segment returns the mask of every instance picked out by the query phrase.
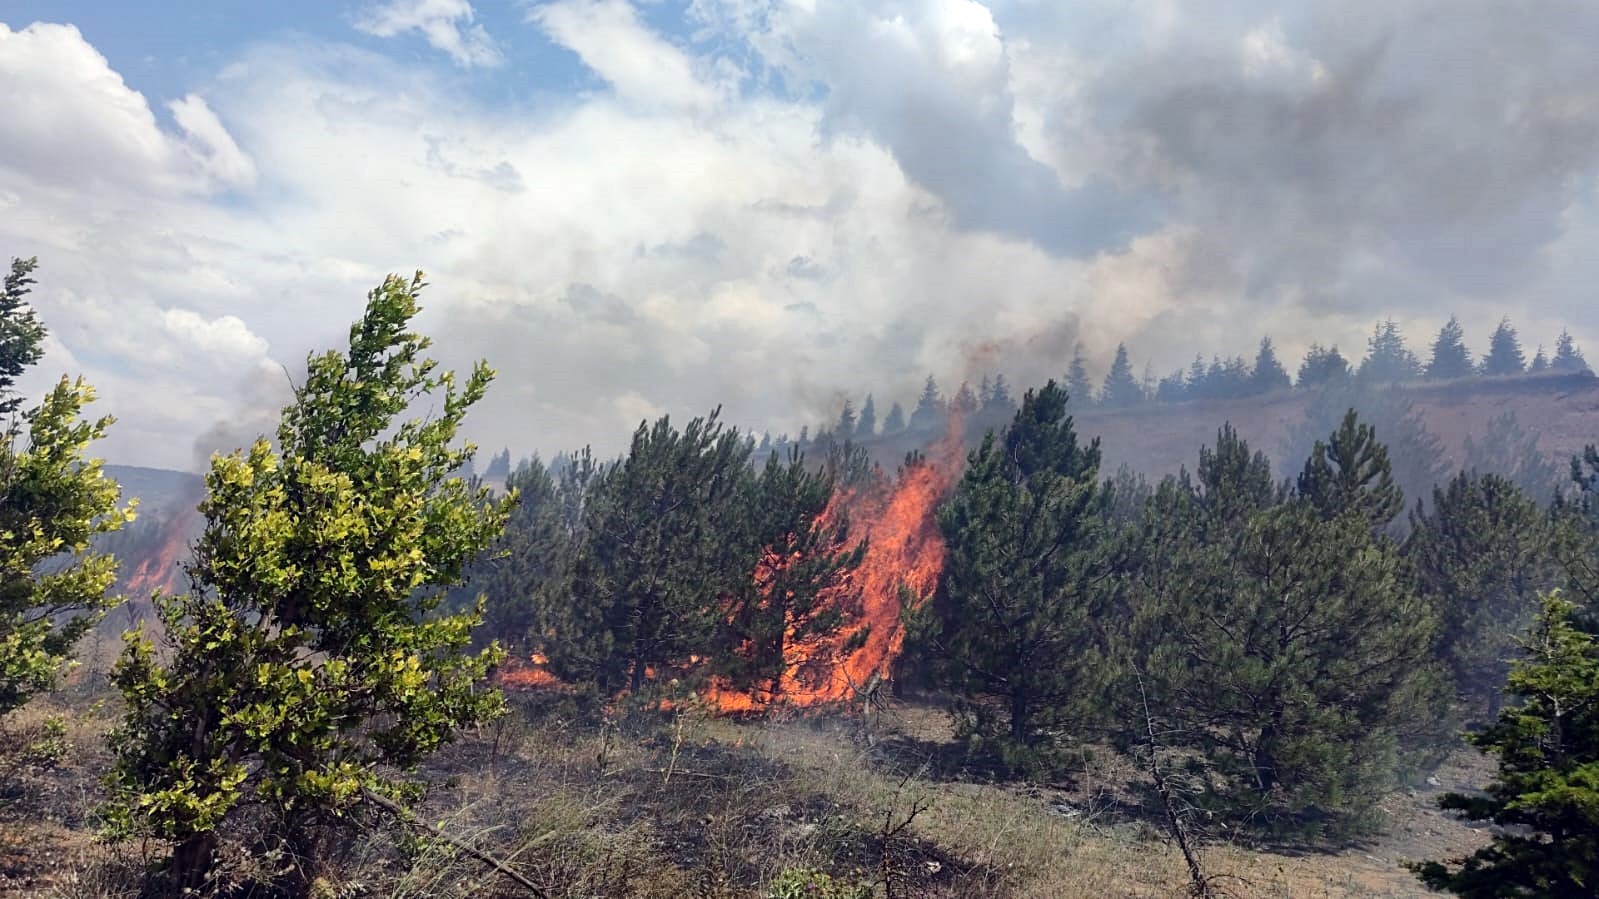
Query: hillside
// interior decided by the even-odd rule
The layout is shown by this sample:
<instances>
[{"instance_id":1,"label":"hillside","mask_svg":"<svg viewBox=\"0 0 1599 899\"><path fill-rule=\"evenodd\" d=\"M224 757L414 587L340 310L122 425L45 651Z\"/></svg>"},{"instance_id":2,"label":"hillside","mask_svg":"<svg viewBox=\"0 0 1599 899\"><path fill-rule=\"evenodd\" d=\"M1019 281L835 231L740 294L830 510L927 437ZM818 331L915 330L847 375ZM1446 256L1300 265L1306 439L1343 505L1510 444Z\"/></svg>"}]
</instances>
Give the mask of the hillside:
<instances>
[{"instance_id":1,"label":"hillside","mask_svg":"<svg viewBox=\"0 0 1599 899\"><path fill-rule=\"evenodd\" d=\"M1512 411L1522 427L1537 433L1539 449L1560 465L1588 444L1599 440L1599 378L1586 374L1472 380L1406 386L1405 390L1427 427L1443 443L1451 469L1461 464L1466 436L1480 436L1492 419ZM1302 460L1284 460L1279 455L1292 427L1304 420L1310 396L1296 390L1261 397L1233 400L1151 405L1120 410L1092 408L1076 413L1083 433L1100 435L1108 459L1154 476L1174 471L1181 465L1193 466L1199 447L1213 442L1218 428L1227 421L1254 447L1266 452L1280 472L1285 462L1296 467Z\"/></svg>"}]
</instances>

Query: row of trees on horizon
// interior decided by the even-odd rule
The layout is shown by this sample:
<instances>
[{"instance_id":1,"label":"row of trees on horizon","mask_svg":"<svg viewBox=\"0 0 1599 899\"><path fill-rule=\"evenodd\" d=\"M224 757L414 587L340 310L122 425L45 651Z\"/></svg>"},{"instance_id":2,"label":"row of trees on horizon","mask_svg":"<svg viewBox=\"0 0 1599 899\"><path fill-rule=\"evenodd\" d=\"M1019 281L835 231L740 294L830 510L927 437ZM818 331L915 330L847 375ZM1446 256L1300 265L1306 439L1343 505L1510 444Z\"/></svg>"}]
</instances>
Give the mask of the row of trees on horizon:
<instances>
[{"instance_id":1,"label":"row of trees on horizon","mask_svg":"<svg viewBox=\"0 0 1599 899\"><path fill-rule=\"evenodd\" d=\"M1551 357L1540 344L1529 360L1514 326L1505 317L1491 335L1488 352L1474 360L1458 318L1452 316L1435 337L1425 361L1408 347L1396 323L1390 319L1376 324L1364 356L1353 362L1336 347L1313 343L1294 375L1289 373L1269 336L1262 338L1253 363L1242 356L1204 358L1198 353L1190 366L1157 378L1150 366L1136 374L1125 344L1119 344L1106 374L1098 386L1092 381L1080 345L1061 381L1075 410L1128 408L1142 404L1249 398L1292 388L1313 389L1353 380L1372 385L1545 374L1576 374L1590 370L1583 353L1568 330L1561 331ZM952 416L976 424L976 433L1001 422L1015 411L1016 401L1004 374L984 375L977 389L964 381L953 395L946 397L931 374L909 413L895 401L880 421L874 396L868 394L859 408L849 399L837 419L814 428L804 427L796 440L799 445L900 434L940 432ZM761 447L787 447L791 438L786 434L774 438L764 435Z\"/></svg>"}]
</instances>

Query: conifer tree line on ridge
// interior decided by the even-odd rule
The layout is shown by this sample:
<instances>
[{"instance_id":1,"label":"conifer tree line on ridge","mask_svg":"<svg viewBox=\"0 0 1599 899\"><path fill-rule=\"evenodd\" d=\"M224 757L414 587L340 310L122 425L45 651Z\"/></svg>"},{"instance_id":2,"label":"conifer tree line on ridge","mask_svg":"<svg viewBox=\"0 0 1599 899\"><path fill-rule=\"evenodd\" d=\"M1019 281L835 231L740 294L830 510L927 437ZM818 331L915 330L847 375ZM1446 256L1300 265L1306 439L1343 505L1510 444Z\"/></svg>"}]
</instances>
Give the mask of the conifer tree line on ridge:
<instances>
[{"instance_id":1,"label":"conifer tree line on ridge","mask_svg":"<svg viewBox=\"0 0 1599 899\"><path fill-rule=\"evenodd\" d=\"M1317 389L1344 384L1375 386L1486 377L1552 374L1580 374L1592 370L1568 329L1559 333L1551 356L1540 343L1529 359L1508 316L1500 321L1490 336L1488 351L1476 360L1465 342L1465 332L1457 317L1451 316L1429 345L1425 357L1410 349L1392 318L1375 325L1364 356L1351 360L1336 347L1312 343L1295 373L1290 374L1270 337L1263 337L1252 362L1241 356L1206 358L1198 353L1191 365L1158 378L1146 364L1141 374L1135 370L1125 344L1118 344L1104 378L1093 382L1079 344L1061 381L1077 410L1095 407L1113 409L1155 403L1250 398L1292 388ZM869 393L858 415L853 400L847 400L838 420L803 430L797 441L800 445L823 444L905 432L932 433L944 427L952 415L973 423L977 435L988 426L999 426L1016 408L1009 383L1002 374L984 375L976 392L964 381L952 397L944 397L934 376L929 375L909 415L897 401L878 427L873 396ZM789 446L790 435L773 438L764 434L760 448Z\"/></svg>"},{"instance_id":2,"label":"conifer tree line on ridge","mask_svg":"<svg viewBox=\"0 0 1599 899\"><path fill-rule=\"evenodd\" d=\"M1471 858L1416 864L1425 883L1469 896L1591 893L1599 830L1599 453L1593 446L1556 473L1510 418L1485 432L1460 472L1446 472L1407 400L1369 384L1423 374L1389 322L1358 371L1324 378L1295 436L1294 466L1281 471L1223 421L1189 468L1158 480L1103 469L1099 441L1079 432L1072 406L1082 367L1016 396L1001 377L943 402L931 377L911 414L894 405L883 420L929 428L946 414L993 420L931 512L945 554L935 588L923 596L902 590L905 643L891 681L948 707L968 758L1002 778L1042 778L1090 752L1131 752L1156 731L1183 769L1209 838L1329 840L1376 827L1379 801L1469 739L1499 762L1484 795L1446 795L1445 807L1508 827ZM123 700L102 816L110 837L155 840L168 849L152 875L176 892L206 885L224 837L245 833L252 850L314 860L368 813L406 817L425 787L418 765L465 730L508 713L490 674L509 657L538 660L580 708L694 698L727 689L776 699L798 665L829 665L790 652L799 642L858 631L862 611L829 601L862 565L870 546L836 497L892 492L935 464L917 451L886 472L856 440L874 432L876 402L848 407L821 452L763 442L710 414L642 422L619 458L598 460L589 449L513 466L504 452L488 468L506 487L462 475L475 452L456 435L494 376L482 362L461 379L428 358L429 339L411 330L424 281L386 278L349 331L349 347L313 356L274 437L212 459L188 591L155 597L154 633L131 631L111 679ZM132 517L86 447L112 423L79 417L93 390L66 380L26 411L14 378L39 360L44 331L24 302L34 263L14 261L0 312L0 399L13 422L2 445L5 590L0 595L0 712L49 687L79 635L107 610L116 561L90 543ZM1480 369L1491 375L1525 370L1507 323ZM1265 392L1289 385L1266 340L1260 365L1233 375ZM1453 320L1432 353L1440 378L1461 370ZM307 896L314 866L289 866L274 889ZM1131 397L1126 352L1119 352L1103 395Z\"/></svg>"}]
</instances>

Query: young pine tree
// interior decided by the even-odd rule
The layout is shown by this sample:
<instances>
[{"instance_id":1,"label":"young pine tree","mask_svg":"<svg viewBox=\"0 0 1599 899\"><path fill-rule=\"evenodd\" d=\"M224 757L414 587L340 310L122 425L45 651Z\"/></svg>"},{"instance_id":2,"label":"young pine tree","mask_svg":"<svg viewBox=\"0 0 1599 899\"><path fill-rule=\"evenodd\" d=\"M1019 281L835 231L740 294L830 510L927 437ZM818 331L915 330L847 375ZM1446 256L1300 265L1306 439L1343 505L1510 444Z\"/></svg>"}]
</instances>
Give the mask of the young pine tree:
<instances>
[{"instance_id":1,"label":"young pine tree","mask_svg":"<svg viewBox=\"0 0 1599 899\"><path fill-rule=\"evenodd\" d=\"M63 379L21 420L1 421L0 446L0 716L20 706L38 691L49 688L79 637L101 617L114 601L106 595L116 578L115 558L89 550L92 537L114 531L133 518L132 507L118 508L119 486L104 475L100 460L86 457L87 445L102 437L113 419L84 420L80 415L95 393L86 382ZM25 300L35 260L14 260L0 299L0 416L14 416L23 400L11 391L17 377L41 357L45 330Z\"/></svg>"},{"instance_id":2,"label":"young pine tree","mask_svg":"<svg viewBox=\"0 0 1599 899\"><path fill-rule=\"evenodd\" d=\"M1587 371L1588 366L1582 352L1577 347L1574 339L1568 330L1562 330L1557 342L1556 355L1550 362L1550 366L1553 371L1565 373L1573 373Z\"/></svg>"},{"instance_id":3,"label":"young pine tree","mask_svg":"<svg viewBox=\"0 0 1599 899\"><path fill-rule=\"evenodd\" d=\"M996 749L1012 765L1027 766L1037 751L1058 740L1086 735L1107 673L1099 630L1105 595L1098 582L1104 566L1098 470L1098 441L1081 444L1066 411L1067 393L1052 381L1039 391L1028 391L1009 429L999 438L989 431L937 519L947 544L947 559L939 592L923 614L931 618L921 628L937 681L958 697L967 735Z\"/></svg>"},{"instance_id":4,"label":"young pine tree","mask_svg":"<svg viewBox=\"0 0 1599 899\"><path fill-rule=\"evenodd\" d=\"M1079 344L1074 350L1074 355L1063 385L1074 408L1080 410L1089 406L1095 402L1094 390L1088 376L1081 346Z\"/></svg>"},{"instance_id":5,"label":"young pine tree","mask_svg":"<svg viewBox=\"0 0 1599 899\"><path fill-rule=\"evenodd\" d=\"M1376 325L1368 346L1368 352L1359 369L1358 375L1368 383L1381 384L1404 382L1415 379L1421 373L1421 366L1415 355L1407 348L1395 322L1389 319Z\"/></svg>"},{"instance_id":6,"label":"young pine tree","mask_svg":"<svg viewBox=\"0 0 1599 899\"><path fill-rule=\"evenodd\" d=\"M1280 500L1263 460L1226 431L1195 486L1174 478L1157 491L1130 589L1134 616L1129 649L1147 681L1151 701L1169 741L1197 753L1213 784L1203 800L1230 821L1260 830L1294 832L1309 828L1358 826L1379 798L1394 786L1406 745L1415 732L1429 727L1440 711L1442 695L1430 658L1435 624L1425 603L1409 588L1402 560L1391 542L1374 535L1367 518L1354 510L1328 518L1302 497Z\"/></svg>"},{"instance_id":7,"label":"young pine tree","mask_svg":"<svg viewBox=\"0 0 1599 899\"><path fill-rule=\"evenodd\" d=\"M1249 392L1256 394L1261 394L1287 388L1291 385L1290 377L1278 358L1270 337L1263 337L1257 355L1251 374Z\"/></svg>"},{"instance_id":8,"label":"young pine tree","mask_svg":"<svg viewBox=\"0 0 1599 899\"><path fill-rule=\"evenodd\" d=\"M1329 519L1350 511L1367 520L1373 528L1383 528L1404 508L1403 492L1394 484L1386 446L1377 441L1374 428L1360 422L1354 409L1349 409L1339 427L1326 441L1317 440L1297 483L1298 494Z\"/></svg>"},{"instance_id":9,"label":"young pine tree","mask_svg":"<svg viewBox=\"0 0 1599 899\"><path fill-rule=\"evenodd\" d=\"M1325 348L1314 342L1310 347L1299 369L1295 383L1297 387L1304 388L1318 387L1346 380L1350 373L1349 365L1336 347Z\"/></svg>"},{"instance_id":10,"label":"young pine tree","mask_svg":"<svg viewBox=\"0 0 1599 899\"><path fill-rule=\"evenodd\" d=\"M1101 404L1110 407L1125 407L1139 404L1144 398L1142 389L1133 373L1125 345L1119 344L1112 364L1106 376L1101 394Z\"/></svg>"},{"instance_id":11,"label":"young pine tree","mask_svg":"<svg viewBox=\"0 0 1599 899\"><path fill-rule=\"evenodd\" d=\"M1489 352L1482 361L1483 374L1490 376L1518 375L1524 373L1526 367L1524 355L1516 330L1505 317L1499 324L1491 336Z\"/></svg>"},{"instance_id":12,"label":"young pine tree","mask_svg":"<svg viewBox=\"0 0 1599 899\"><path fill-rule=\"evenodd\" d=\"M708 655L723 615L717 601L747 588L761 549L751 519L749 447L736 431L721 425L718 409L678 430L667 417L639 425L626 458L606 470L589 491L581 544L576 551L569 594L546 650L552 671L567 681L594 685L606 697L624 690L640 693L654 671L661 681L681 670L691 657Z\"/></svg>"},{"instance_id":13,"label":"young pine tree","mask_svg":"<svg viewBox=\"0 0 1599 899\"><path fill-rule=\"evenodd\" d=\"M1439 805L1497 825L1490 844L1456 864L1429 862L1412 867L1427 886L1473 899L1521 896L1572 899L1594 896L1599 888L1599 648L1593 635L1573 624L1575 606L1556 595L1545 597L1536 624L1523 644L1525 657L1512 664L1507 689L1521 701L1501 713L1495 726L1467 739L1499 760L1497 775L1482 795L1447 794Z\"/></svg>"},{"instance_id":14,"label":"young pine tree","mask_svg":"<svg viewBox=\"0 0 1599 899\"><path fill-rule=\"evenodd\" d=\"M1468 377L1475 373L1469 352L1463 342L1464 332L1457 317L1452 315L1441 329L1432 347L1432 353L1425 372L1427 378L1433 380L1444 380Z\"/></svg>"},{"instance_id":15,"label":"young pine tree","mask_svg":"<svg viewBox=\"0 0 1599 899\"><path fill-rule=\"evenodd\" d=\"M903 408L899 402L893 402L887 415L884 420L882 433L886 435L897 434L905 430L906 422Z\"/></svg>"},{"instance_id":16,"label":"young pine tree","mask_svg":"<svg viewBox=\"0 0 1599 899\"><path fill-rule=\"evenodd\" d=\"M367 800L381 805L415 794L402 775L460 731L502 713L504 699L484 682L500 650L466 651L481 612L438 614L442 593L499 535L513 498L498 500L451 477L473 451L451 446L466 411L483 396L493 373L481 362L462 386L424 355L430 341L409 331L423 284L420 272L411 281L392 276L369 295L365 313L350 329L349 349L310 357L306 381L284 413L275 439L213 459L200 509L206 521L188 570L193 592L159 598L162 650L134 631L112 676L125 701L124 720L110 741L115 756L107 815L112 834L170 840L172 890L198 888L213 866L221 828L258 809L259 850L284 849L290 856L288 892L304 893L314 872L320 836L351 825L350 810ZM437 402L423 418L399 419L419 398L432 396Z\"/></svg>"},{"instance_id":17,"label":"young pine tree","mask_svg":"<svg viewBox=\"0 0 1599 899\"><path fill-rule=\"evenodd\" d=\"M877 418L873 395L868 394L859 414L854 436L859 439L865 439L875 436L877 431Z\"/></svg>"},{"instance_id":18,"label":"young pine tree","mask_svg":"<svg viewBox=\"0 0 1599 899\"><path fill-rule=\"evenodd\" d=\"M1445 486L1435 489L1431 509L1412 513L1412 528L1402 550L1415 569L1421 594L1432 604L1440 620L1439 654L1451 670L1457 694L1466 701L1469 714L1492 720L1498 715L1501 692L1515 648L1513 636L1524 631L1538 610L1538 592L1549 587L1554 575L1546 516L1535 502L1509 481L1496 475L1462 471Z\"/></svg>"},{"instance_id":19,"label":"young pine tree","mask_svg":"<svg viewBox=\"0 0 1599 899\"><path fill-rule=\"evenodd\" d=\"M790 670L790 645L832 633L847 622L845 609L825 601L829 590L838 586L861 562L867 549L865 541L851 541L847 519L824 517L838 483L830 466L810 467L797 452L784 460L772 453L758 476L748 483L749 494L742 500L753 519L754 541L760 548L760 562L749 566L754 574L729 596L723 609L713 667L739 689L775 698L775 688ZM815 657L804 661L824 668L837 660ZM865 464L864 451L848 452L859 461L845 466Z\"/></svg>"}]
</instances>

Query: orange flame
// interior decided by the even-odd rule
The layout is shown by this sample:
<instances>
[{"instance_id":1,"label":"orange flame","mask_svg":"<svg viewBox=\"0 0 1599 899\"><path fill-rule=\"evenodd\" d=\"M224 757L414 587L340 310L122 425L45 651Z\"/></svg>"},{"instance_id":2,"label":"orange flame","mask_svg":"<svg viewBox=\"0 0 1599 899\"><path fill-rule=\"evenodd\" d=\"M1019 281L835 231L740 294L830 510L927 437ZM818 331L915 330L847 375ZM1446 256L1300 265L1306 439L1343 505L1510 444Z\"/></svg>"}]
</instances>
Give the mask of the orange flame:
<instances>
[{"instance_id":1,"label":"orange flame","mask_svg":"<svg viewBox=\"0 0 1599 899\"><path fill-rule=\"evenodd\" d=\"M837 493L818 520L824 526L844 513L852 525L852 539L869 541L862 563L824 596L824 603L846 613L846 626L831 634L786 641L784 650L785 672L777 682L759 690L741 691L715 677L704 694L721 714L759 713L778 705L808 707L851 700L875 680L887 681L893 663L902 650L905 634L901 615L908 597L913 604L923 602L932 594L945 562L945 546L934 516L938 504L948 492L960 467L962 423L952 420L950 432L923 462L904 468L895 484ZM771 581L773 567L786 563L781 555L770 552L753 573L757 586Z\"/></svg>"},{"instance_id":2,"label":"orange flame","mask_svg":"<svg viewBox=\"0 0 1599 899\"><path fill-rule=\"evenodd\" d=\"M546 666L549 660L541 653L535 652L527 659L509 658L496 670L495 679L500 687L516 691L558 688L564 685Z\"/></svg>"},{"instance_id":3,"label":"orange flame","mask_svg":"<svg viewBox=\"0 0 1599 899\"><path fill-rule=\"evenodd\" d=\"M144 557L123 581L125 594L135 599L146 599L155 592L169 594L182 591L184 576L182 564L190 559L190 533L193 523L189 517L174 513L160 526L160 539L154 550Z\"/></svg>"}]
</instances>

